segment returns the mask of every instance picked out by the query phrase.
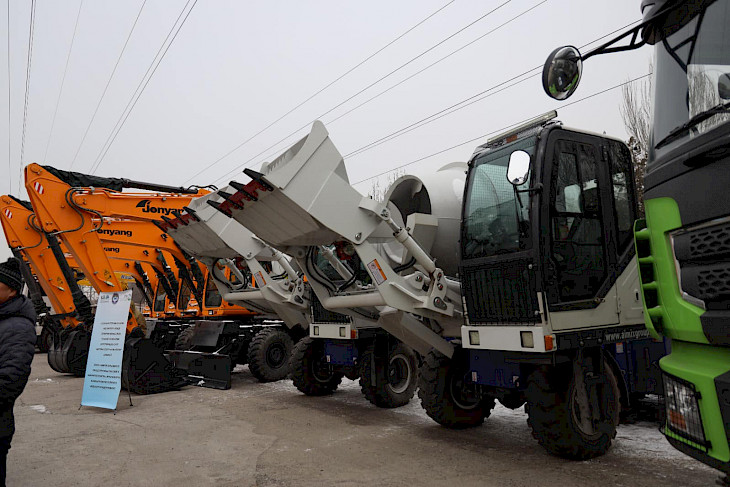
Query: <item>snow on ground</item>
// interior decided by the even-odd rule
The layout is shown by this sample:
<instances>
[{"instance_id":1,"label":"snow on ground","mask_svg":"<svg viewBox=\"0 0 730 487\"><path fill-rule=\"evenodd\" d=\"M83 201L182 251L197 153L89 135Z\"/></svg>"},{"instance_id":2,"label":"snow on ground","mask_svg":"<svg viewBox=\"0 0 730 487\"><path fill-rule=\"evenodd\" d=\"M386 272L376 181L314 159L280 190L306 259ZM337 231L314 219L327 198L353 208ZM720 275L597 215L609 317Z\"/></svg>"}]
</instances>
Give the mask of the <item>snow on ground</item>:
<instances>
[{"instance_id":1,"label":"snow on ground","mask_svg":"<svg viewBox=\"0 0 730 487\"><path fill-rule=\"evenodd\" d=\"M44 405L33 405L29 406L30 409L40 413L50 413Z\"/></svg>"},{"instance_id":2,"label":"snow on ground","mask_svg":"<svg viewBox=\"0 0 730 487\"><path fill-rule=\"evenodd\" d=\"M620 424L617 435L612 447L612 454L620 456L660 458L676 461L686 462L688 469L701 465L672 447L659 431L659 424L652 422L638 422L634 424ZM522 436L531 438L524 409L511 410L497 403L492 413L485 423L492 431L499 430L500 434ZM301 394L290 380L267 383L258 383L250 377L246 367L238 366L235 371L242 374L234 374L246 382L250 381L258 386L254 388L246 386L234 389L235 397L242 398L262 395L286 393ZM345 378L333 396L324 396L322 400L354 406L370 406L360 391L359 382L349 380ZM388 411L410 422L420 424L432 424L433 422L422 408L416 392L413 399L408 405Z\"/></svg>"}]
</instances>

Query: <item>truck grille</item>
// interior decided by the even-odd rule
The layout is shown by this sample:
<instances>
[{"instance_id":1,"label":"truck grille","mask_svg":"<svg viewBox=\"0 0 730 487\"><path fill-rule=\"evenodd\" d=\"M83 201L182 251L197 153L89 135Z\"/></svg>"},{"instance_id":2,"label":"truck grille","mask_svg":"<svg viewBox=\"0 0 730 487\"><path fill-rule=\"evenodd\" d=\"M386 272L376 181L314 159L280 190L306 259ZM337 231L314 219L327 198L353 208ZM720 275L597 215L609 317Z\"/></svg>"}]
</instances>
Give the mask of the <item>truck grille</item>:
<instances>
[{"instance_id":1,"label":"truck grille","mask_svg":"<svg viewBox=\"0 0 730 487\"><path fill-rule=\"evenodd\" d=\"M730 299L730 222L707 226L673 235L674 254L680 273L682 291L694 298L701 300L706 308L716 308L713 304L719 301L723 302Z\"/></svg>"},{"instance_id":2,"label":"truck grille","mask_svg":"<svg viewBox=\"0 0 730 487\"><path fill-rule=\"evenodd\" d=\"M347 324L351 323L351 318L347 315L333 312L324 308L314 292L311 292L310 299L310 309L312 316L312 322L315 324L319 323L324 324Z\"/></svg>"}]
</instances>

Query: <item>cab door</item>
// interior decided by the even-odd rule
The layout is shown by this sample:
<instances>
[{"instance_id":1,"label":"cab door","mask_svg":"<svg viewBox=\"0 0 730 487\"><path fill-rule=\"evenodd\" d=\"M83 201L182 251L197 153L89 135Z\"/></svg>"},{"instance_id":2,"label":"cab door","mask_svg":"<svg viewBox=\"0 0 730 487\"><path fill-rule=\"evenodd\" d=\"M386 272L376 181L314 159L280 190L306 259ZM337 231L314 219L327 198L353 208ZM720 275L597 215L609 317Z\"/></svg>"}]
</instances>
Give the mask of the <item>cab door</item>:
<instances>
[{"instance_id":1,"label":"cab door","mask_svg":"<svg viewBox=\"0 0 730 487\"><path fill-rule=\"evenodd\" d=\"M545 261L545 287L551 326L555 331L613 324L618 323L618 307L616 289L617 252L616 235L616 208L610 176L608 146L609 140L596 136L564 130L556 130L551 133L546 149L546 173L549 177L549 197L544 199L542 231L546 233L543 240L543 253Z\"/></svg>"}]
</instances>

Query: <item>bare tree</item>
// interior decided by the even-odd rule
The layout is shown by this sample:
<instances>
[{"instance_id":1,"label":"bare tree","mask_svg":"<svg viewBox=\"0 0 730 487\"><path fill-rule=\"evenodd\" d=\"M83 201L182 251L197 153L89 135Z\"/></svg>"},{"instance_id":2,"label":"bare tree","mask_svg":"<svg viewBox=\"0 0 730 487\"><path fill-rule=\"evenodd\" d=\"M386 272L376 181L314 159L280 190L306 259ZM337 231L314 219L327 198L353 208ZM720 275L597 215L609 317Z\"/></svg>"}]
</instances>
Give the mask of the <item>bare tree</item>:
<instances>
[{"instance_id":1,"label":"bare tree","mask_svg":"<svg viewBox=\"0 0 730 487\"><path fill-rule=\"evenodd\" d=\"M402 169L397 169L387 174L387 178L383 187L380 183L380 178L376 178L372 181L368 196L377 201L383 201L386 193L392 184L394 182L406 173Z\"/></svg>"},{"instance_id":2,"label":"bare tree","mask_svg":"<svg viewBox=\"0 0 730 487\"><path fill-rule=\"evenodd\" d=\"M648 156L652 102L652 78L650 77L639 83L627 83L622 88L622 102L619 108L626 130L630 137L627 143L632 153L639 211L641 217L644 213L644 178ZM650 72L653 72L653 65L650 63Z\"/></svg>"}]
</instances>

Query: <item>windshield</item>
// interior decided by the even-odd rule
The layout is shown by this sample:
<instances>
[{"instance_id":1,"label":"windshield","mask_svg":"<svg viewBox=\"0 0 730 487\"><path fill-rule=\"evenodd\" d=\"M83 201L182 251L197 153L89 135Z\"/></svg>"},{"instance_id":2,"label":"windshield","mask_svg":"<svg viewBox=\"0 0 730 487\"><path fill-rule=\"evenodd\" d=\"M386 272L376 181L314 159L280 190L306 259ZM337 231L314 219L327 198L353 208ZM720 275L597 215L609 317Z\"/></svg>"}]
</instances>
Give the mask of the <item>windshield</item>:
<instances>
[{"instance_id":1,"label":"windshield","mask_svg":"<svg viewBox=\"0 0 730 487\"><path fill-rule=\"evenodd\" d=\"M730 87L728 83L730 75L730 0L700 1L697 13L688 23L678 15L670 15L663 26L664 38L656 43L655 82L652 146L657 152L669 150L717 127L730 119L727 109L720 110L706 118L701 117L687 129L672 133L676 129L709 109L730 101Z\"/></svg>"},{"instance_id":2,"label":"windshield","mask_svg":"<svg viewBox=\"0 0 730 487\"><path fill-rule=\"evenodd\" d=\"M525 150L532 158L537 138L531 137L516 142L507 146L491 150L477 157L469 179L466 200L462 252L462 259L485 257L521 250L527 248L528 233L529 197L527 193L521 194L522 208L516 198L514 188L506 177L510 154L518 150ZM529 177L527 182L517 188L526 190L529 186Z\"/></svg>"},{"instance_id":3,"label":"windshield","mask_svg":"<svg viewBox=\"0 0 730 487\"><path fill-rule=\"evenodd\" d=\"M183 281L179 294L178 299L178 309L183 310L187 309L190 302L191 296L191 289L187 281Z\"/></svg>"},{"instance_id":4,"label":"windshield","mask_svg":"<svg viewBox=\"0 0 730 487\"><path fill-rule=\"evenodd\" d=\"M157 288L154 303L154 311L159 312L165 312L166 296L166 292L160 283Z\"/></svg>"},{"instance_id":5,"label":"windshield","mask_svg":"<svg viewBox=\"0 0 730 487\"><path fill-rule=\"evenodd\" d=\"M215 284L212 279L212 271L208 276L205 292L204 303L205 307L213 308L221 306L222 302L222 297Z\"/></svg>"}]
</instances>

